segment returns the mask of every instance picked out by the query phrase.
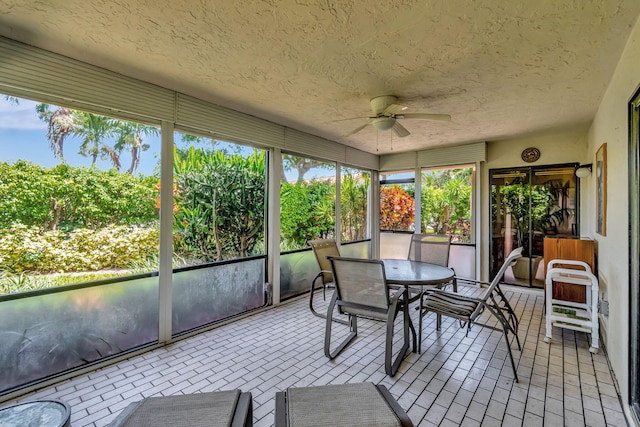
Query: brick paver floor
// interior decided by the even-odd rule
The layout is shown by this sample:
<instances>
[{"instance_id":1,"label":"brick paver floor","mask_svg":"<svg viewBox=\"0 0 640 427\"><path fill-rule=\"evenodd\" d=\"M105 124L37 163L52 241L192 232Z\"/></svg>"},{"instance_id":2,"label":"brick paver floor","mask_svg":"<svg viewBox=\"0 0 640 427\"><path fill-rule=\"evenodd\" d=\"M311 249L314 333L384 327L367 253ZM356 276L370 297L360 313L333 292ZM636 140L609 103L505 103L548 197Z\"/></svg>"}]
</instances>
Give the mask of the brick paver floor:
<instances>
[{"instance_id":1,"label":"brick paver floor","mask_svg":"<svg viewBox=\"0 0 640 427\"><path fill-rule=\"evenodd\" d=\"M130 359L28 394L16 401L23 401L46 397L65 400L72 406L72 426L105 426L128 404L146 397L204 392L238 388L253 394L255 426L272 426L274 421L275 393L290 387L368 381L386 385L417 426L426 426L574 426L626 426L619 399L604 351L594 355L589 352L589 336L584 333L555 329L552 344L544 344L543 292L510 288L506 292L520 319L519 336L523 346L521 353L512 342L520 382L515 384L502 333L474 326L467 337L456 320L444 319L441 332L435 331L435 317L432 313L424 318L423 354L409 353L395 377L391 378L384 374L384 327L382 323L364 320L359 321L359 337L332 362L323 355L324 320L310 315L307 297L302 297L273 308ZM480 292L475 288L462 286L460 291L471 296ZM326 304L318 292L316 305ZM417 312L412 309L412 317L417 323Z\"/></svg>"}]
</instances>

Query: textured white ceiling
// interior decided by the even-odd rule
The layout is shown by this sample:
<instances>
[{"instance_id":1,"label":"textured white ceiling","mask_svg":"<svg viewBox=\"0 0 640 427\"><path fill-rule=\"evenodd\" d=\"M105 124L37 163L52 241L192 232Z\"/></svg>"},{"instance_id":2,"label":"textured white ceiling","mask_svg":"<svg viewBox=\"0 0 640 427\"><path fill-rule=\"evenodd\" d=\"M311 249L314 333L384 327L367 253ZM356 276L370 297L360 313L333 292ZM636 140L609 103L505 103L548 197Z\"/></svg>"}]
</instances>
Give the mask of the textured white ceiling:
<instances>
[{"instance_id":1,"label":"textured white ceiling","mask_svg":"<svg viewBox=\"0 0 640 427\"><path fill-rule=\"evenodd\" d=\"M566 127L589 125L640 10L639 0L434 0L420 1L398 0L231 0L3 0L0 4L0 35L18 40L244 112L378 154L391 151L390 131L377 134L371 126L348 139L341 136L363 124L364 120L333 122L339 119L370 115L369 98L392 94L412 112L444 113L452 115L452 123L408 119L402 122L412 135L393 139L393 152L423 149L440 145L499 139Z\"/></svg>"}]
</instances>

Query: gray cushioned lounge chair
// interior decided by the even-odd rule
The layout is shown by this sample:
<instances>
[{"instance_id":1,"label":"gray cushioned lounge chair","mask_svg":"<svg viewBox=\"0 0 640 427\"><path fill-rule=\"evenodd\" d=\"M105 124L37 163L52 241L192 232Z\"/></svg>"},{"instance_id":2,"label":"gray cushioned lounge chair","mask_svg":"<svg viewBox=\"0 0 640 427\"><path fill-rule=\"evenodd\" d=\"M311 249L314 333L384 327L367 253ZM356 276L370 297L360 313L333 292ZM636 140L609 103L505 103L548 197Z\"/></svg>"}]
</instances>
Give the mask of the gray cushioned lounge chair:
<instances>
[{"instance_id":1,"label":"gray cushioned lounge chair","mask_svg":"<svg viewBox=\"0 0 640 427\"><path fill-rule=\"evenodd\" d=\"M252 404L252 398L251 393L238 390L224 391L160 397L150 397L128 405L109 426L114 427L206 427L249 427L253 425Z\"/></svg>"},{"instance_id":2,"label":"gray cushioned lounge chair","mask_svg":"<svg viewBox=\"0 0 640 427\"><path fill-rule=\"evenodd\" d=\"M290 388L285 392L276 392L275 427L314 427L325 426L338 427L342 426L359 427L412 427L413 423L384 385L375 385L371 383L354 383L349 384L296 388Z\"/></svg>"}]
</instances>

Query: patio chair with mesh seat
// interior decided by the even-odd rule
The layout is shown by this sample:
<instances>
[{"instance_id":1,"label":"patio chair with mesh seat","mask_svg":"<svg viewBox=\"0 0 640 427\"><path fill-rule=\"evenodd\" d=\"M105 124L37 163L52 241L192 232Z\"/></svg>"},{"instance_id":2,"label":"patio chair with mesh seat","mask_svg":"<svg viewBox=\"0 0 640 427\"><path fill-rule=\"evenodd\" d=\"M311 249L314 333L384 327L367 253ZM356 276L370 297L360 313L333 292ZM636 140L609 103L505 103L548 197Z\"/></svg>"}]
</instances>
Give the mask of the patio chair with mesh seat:
<instances>
[{"instance_id":1,"label":"patio chair with mesh seat","mask_svg":"<svg viewBox=\"0 0 640 427\"><path fill-rule=\"evenodd\" d=\"M320 272L313 278L311 285L309 305L312 314L318 317L325 318L327 317L323 314L319 313L313 306L313 302L316 286L321 285L323 290L323 299L326 299L326 289L335 287L334 282L333 275L328 257L339 257L340 255L336 242L332 239L317 239L308 241L308 243L311 247L315 256L317 262L320 268ZM343 320L335 320L344 323ZM321 280L319 284L317 282Z\"/></svg>"},{"instance_id":2,"label":"patio chair with mesh seat","mask_svg":"<svg viewBox=\"0 0 640 427\"><path fill-rule=\"evenodd\" d=\"M391 376L395 375L409 348L409 331L411 331L413 342L413 352L416 352L416 334L409 315L406 295L407 291L403 288L395 290L390 295L390 288L387 282L383 262L379 260L374 260L338 257L329 257L336 287L328 308L326 326L324 350L326 356L332 359L342 352L345 348L358 335L357 324L358 317L386 322L385 372ZM331 341L334 310L337 306L339 313L348 315L349 333L335 349L331 351ZM393 350L394 321L402 310L403 334L403 345L392 362Z\"/></svg>"},{"instance_id":3,"label":"patio chair with mesh seat","mask_svg":"<svg viewBox=\"0 0 640 427\"><path fill-rule=\"evenodd\" d=\"M437 236L422 234L414 234L412 236L408 255L406 259L417 261L448 267L451 241L451 236ZM456 277L451 282L454 292L458 291Z\"/></svg>"},{"instance_id":4,"label":"patio chair with mesh seat","mask_svg":"<svg viewBox=\"0 0 640 427\"><path fill-rule=\"evenodd\" d=\"M474 324L503 332L516 383L518 379L515 365L509 341L509 333L514 334L519 350L522 350L518 336L518 319L507 299L499 286L508 267L522 256L522 248L517 248L511 252L491 283L469 280L475 282L486 288L479 298L475 298L443 290L433 289L425 291L425 296L421 304L423 309L419 315L424 316L430 312L457 319L461 322L462 328L466 323L467 335L473 323ZM478 319L485 309L498 320L501 329L485 323L477 323Z\"/></svg>"},{"instance_id":5,"label":"patio chair with mesh seat","mask_svg":"<svg viewBox=\"0 0 640 427\"><path fill-rule=\"evenodd\" d=\"M406 259L417 261L448 267L451 241L451 236L437 236L422 234L414 234L412 236L408 255ZM423 287L411 287L410 285L409 290L414 296L410 296L410 303L420 299L420 306L415 308L421 313L424 311L423 302ZM421 353L422 334L423 324L421 315L419 322L419 328L418 335L419 339L418 346L418 353ZM439 285L441 288L445 288L452 283L454 292L458 292L457 279L455 275L451 282ZM440 322L440 318L438 318L438 323Z\"/></svg>"}]
</instances>

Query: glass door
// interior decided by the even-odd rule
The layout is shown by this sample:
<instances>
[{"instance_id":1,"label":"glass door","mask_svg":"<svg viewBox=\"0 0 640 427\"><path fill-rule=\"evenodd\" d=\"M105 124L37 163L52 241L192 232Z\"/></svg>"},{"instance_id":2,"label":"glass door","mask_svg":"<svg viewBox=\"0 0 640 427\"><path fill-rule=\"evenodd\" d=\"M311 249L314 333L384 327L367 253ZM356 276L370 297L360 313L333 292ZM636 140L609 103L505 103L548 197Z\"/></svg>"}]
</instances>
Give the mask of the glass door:
<instances>
[{"instance_id":1,"label":"glass door","mask_svg":"<svg viewBox=\"0 0 640 427\"><path fill-rule=\"evenodd\" d=\"M543 244L545 236L564 237L578 237L577 212L577 180L575 174L575 164L565 165L490 170L491 218L491 228L492 232L490 264L490 277L493 278L511 250L522 246L524 256L513 266L508 269L504 279L506 283L532 287L544 287L544 263Z\"/></svg>"}]
</instances>

